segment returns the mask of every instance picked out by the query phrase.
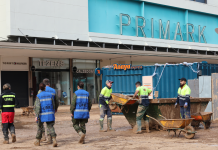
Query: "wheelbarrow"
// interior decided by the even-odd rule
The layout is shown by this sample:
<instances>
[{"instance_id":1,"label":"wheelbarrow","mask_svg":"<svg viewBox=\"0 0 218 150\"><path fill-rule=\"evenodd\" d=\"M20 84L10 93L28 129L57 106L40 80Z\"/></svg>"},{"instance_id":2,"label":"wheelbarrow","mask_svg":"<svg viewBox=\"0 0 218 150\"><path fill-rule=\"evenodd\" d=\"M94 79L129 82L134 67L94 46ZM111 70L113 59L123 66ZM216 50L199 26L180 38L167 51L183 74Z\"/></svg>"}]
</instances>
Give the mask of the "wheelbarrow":
<instances>
[{"instance_id":1,"label":"wheelbarrow","mask_svg":"<svg viewBox=\"0 0 218 150\"><path fill-rule=\"evenodd\" d=\"M112 99L109 103L109 106L112 111L114 110L118 110L120 114L120 111L121 113L124 107L124 105L128 105L127 106L135 104L137 101L136 99L131 99L133 98L126 95L115 93L110 94L112 95ZM121 108L117 107L120 106L121 106Z\"/></svg>"},{"instance_id":2,"label":"wheelbarrow","mask_svg":"<svg viewBox=\"0 0 218 150\"><path fill-rule=\"evenodd\" d=\"M171 130L172 131L175 133L175 138L176 136L176 132L178 129L179 133L178 137L180 136L181 132L185 133L184 135L187 139L191 139L194 138L195 134L196 133L194 128L191 126L188 125L192 122L193 119L194 121L194 118L182 119L170 119L158 120L148 115L145 115L148 117L154 120L158 123L159 123L159 125L163 127L164 130L168 131L168 136Z\"/></svg>"},{"instance_id":3,"label":"wheelbarrow","mask_svg":"<svg viewBox=\"0 0 218 150\"><path fill-rule=\"evenodd\" d=\"M203 124L205 130L209 128L211 124L211 117L213 113L211 112L201 112L197 113L191 114L191 118L195 118L194 119L192 123L192 126L196 127L194 128L199 127L200 123L202 123L202 126Z\"/></svg>"}]
</instances>

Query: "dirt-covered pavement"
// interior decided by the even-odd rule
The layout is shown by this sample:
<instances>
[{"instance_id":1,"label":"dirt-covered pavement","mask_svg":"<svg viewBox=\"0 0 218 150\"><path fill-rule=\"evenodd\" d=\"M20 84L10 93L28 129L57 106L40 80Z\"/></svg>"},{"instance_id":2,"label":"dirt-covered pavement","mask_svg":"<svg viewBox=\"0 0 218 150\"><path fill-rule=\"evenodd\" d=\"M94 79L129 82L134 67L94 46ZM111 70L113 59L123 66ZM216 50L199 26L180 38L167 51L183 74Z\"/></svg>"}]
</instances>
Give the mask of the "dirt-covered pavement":
<instances>
[{"instance_id":1,"label":"dirt-covered pavement","mask_svg":"<svg viewBox=\"0 0 218 150\"><path fill-rule=\"evenodd\" d=\"M99 133L99 110L97 105L94 105L91 111L90 117L87 127L87 135L85 140L86 144L78 144L79 137L72 126L71 118L69 111L69 106L61 106L58 111L56 115L56 122L55 127L57 135L58 147L54 148L50 145L46 144L46 142L41 143L41 146L37 147L34 146L35 137L37 129L36 128L36 124L32 115L28 117L24 116L20 116L21 112L21 109L16 109L15 123L17 139L17 143L11 143L11 137L10 140L10 145L3 145L3 135L1 131L0 136L0 150L11 149L37 149L47 149L45 150L54 149L59 149L66 150L70 149L87 150L102 150L106 149L115 150L115 149L120 150L138 149L149 150L187 150L185 149L194 150L218 150L218 122L213 122L210 129L206 130L202 129L198 129L196 135L194 139L187 139L182 135L178 138L173 138L169 137L167 131L159 131L151 130L151 133L144 133L139 135L133 134L130 126L124 116L113 116L113 128L117 130L115 132L111 132ZM105 120L104 128L106 129L106 118Z\"/></svg>"}]
</instances>

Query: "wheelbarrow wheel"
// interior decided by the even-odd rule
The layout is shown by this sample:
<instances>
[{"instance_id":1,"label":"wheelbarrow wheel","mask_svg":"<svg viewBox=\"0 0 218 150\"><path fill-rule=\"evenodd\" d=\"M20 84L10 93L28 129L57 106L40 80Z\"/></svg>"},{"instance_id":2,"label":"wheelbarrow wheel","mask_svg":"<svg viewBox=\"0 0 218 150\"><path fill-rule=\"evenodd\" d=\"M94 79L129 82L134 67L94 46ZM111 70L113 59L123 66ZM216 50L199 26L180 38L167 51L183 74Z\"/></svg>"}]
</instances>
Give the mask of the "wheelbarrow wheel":
<instances>
[{"instance_id":1,"label":"wheelbarrow wheel","mask_svg":"<svg viewBox=\"0 0 218 150\"><path fill-rule=\"evenodd\" d=\"M117 104L109 104L109 108L112 110L115 110L117 108Z\"/></svg>"},{"instance_id":2,"label":"wheelbarrow wheel","mask_svg":"<svg viewBox=\"0 0 218 150\"><path fill-rule=\"evenodd\" d=\"M195 134L196 133L185 133L185 135L184 135L187 139L191 139L194 138ZM194 132L196 130L191 126L187 126L187 128L186 126L184 130L188 131L189 132Z\"/></svg>"}]
</instances>

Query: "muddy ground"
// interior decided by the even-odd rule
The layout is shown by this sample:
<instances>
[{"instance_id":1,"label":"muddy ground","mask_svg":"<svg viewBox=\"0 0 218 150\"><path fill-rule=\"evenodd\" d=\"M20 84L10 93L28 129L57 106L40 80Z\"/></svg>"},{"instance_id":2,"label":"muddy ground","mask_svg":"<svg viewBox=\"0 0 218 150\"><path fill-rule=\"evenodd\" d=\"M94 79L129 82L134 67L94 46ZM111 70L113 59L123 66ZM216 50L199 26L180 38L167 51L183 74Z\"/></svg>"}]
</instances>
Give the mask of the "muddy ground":
<instances>
[{"instance_id":1,"label":"muddy ground","mask_svg":"<svg viewBox=\"0 0 218 150\"><path fill-rule=\"evenodd\" d=\"M131 127L128 123L124 116L113 116L113 127L117 131L111 132L99 133L99 110L97 106L98 105L94 105L91 111L91 117L87 125L87 135L85 140L86 144L78 144L79 137L72 126L71 119L69 111L69 106L61 106L58 111L56 115L56 122L55 127L57 135L58 147L54 148L44 142L39 147L35 147L34 144L36 132L36 124L34 121L34 116L32 115L28 117L26 116L20 116L21 112L21 109L16 109L15 123L17 139L17 143L11 143L11 137L9 145L3 145L3 136L1 131L0 134L0 150L11 149L17 149L22 150L31 149L35 150L42 149L50 150L51 149L62 149L66 150L70 149L87 150L105 150L103 149L118 150L143 149L144 150L175 150L173 149L182 150L188 149L191 150L204 150L208 149L213 150L218 150L218 122L213 122L210 129L206 130L202 128L198 129L196 135L194 139L187 139L182 135L178 138L171 138L166 131L159 131L151 130L151 133L145 133L145 131L140 135L132 133ZM106 118L104 126L106 130Z\"/></svg>"}]
</instances>

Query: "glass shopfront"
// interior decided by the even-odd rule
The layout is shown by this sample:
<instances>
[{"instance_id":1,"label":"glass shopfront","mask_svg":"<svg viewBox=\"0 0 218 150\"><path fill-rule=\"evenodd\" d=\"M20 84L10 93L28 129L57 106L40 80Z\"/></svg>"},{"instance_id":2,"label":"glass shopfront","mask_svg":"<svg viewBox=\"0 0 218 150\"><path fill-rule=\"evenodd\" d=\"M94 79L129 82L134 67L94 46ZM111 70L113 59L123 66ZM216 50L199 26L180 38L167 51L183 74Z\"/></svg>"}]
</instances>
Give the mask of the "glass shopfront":
<instances>
[{"instance_id":1,"label":"glass shopfront","mask_svg":"<svg viewBox=\"0 0 218 150\"><path fill-rule=\"evenodd\" d=\"M33 58L33 66L35 66L36 70L32 73L33 77L33 84L34 98L34 102L37 95L39 89L39 85L43 80L44 78L48 78L50 81L50 86L55 89L58 97L58 100L63 104L70 105L70 76L69 63L69 59L55 59L37 58Z\"/></svg>"},{"instance_id":2,"label":"glass shopfront","mask_svg":"<svg viewBox=\"0 0 218 150\"><path fill-rule=\"evenodd\" d=\"M71 65L75 68L76 67L77 69L73 71L73 91L74 93L77 89L77 83L80 81L84 82L84 89L88 91L90 96L88 97L93 101L91 102L95 103L99 102L97 101L100 91L100 77L97 77L95 74L95 69L100 66L99 65L100 62L95 60L84 60L74 59L73 61L73 65Z\"/></svg>"}]
</instances>

